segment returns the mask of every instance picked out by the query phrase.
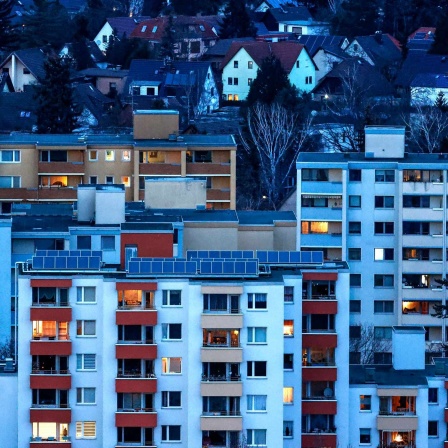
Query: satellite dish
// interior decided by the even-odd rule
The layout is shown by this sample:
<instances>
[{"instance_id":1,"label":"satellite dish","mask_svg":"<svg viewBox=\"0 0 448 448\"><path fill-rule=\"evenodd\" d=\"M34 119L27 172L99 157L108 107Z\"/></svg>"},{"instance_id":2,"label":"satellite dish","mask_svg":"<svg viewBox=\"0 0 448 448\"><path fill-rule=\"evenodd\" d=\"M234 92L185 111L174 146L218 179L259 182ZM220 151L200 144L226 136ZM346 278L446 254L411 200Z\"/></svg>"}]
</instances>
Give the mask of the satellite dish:
<instances>
[{"instance_id":1,"label":"satellite dish","mask_svg":"<svg viewBox=\"0 0 448 448\"><path fill-rule=\"evenodd\" d=\"M324 389L323 393L326 398L330 398L333 397L333 391L332 389L327 387L327 388Z\"/></svg>"}]
</instances>

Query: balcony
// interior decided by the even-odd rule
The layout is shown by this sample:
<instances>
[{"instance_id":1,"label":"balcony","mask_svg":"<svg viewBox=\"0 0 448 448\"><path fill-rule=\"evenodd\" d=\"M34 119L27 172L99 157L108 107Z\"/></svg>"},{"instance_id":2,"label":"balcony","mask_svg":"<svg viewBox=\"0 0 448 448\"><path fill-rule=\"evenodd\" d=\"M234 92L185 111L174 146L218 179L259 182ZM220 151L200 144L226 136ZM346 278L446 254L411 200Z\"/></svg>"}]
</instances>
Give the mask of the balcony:
<instances>
[{"instance_id":1,"label":"balcony","mask_svg":"<svg viewBox=\"0 0 448 448\"><path fill-rule=\"evenodd\" d=\"M186 163L186 171L187 175L231 175L230 163Z\"/></svg>"},{"instance_id":2,"label":"balcony","mask_svg":"<svg viewBox=\"0 0 448 448\"><path fill-rule=\"evenodd\" d=\"M311 432L309 433L303 432L301 437L302 447L322 447L324 446L328 448L337 448L337 437L334 431L330 430L322 431Z\"/></svg>"},{"instance_id":3,"label":"balcony","mask_svg":"<svg viewBox=\"0 0 448 448\"><path fill-rule=\"evenodd\" d=\"M152 360L157 358L157 345L148 341L119 341L116 345L116 359L139 359Z\"/></svg>"},{"instance_id":4,"label":"balcony","mask_svg":"<svg viewBox=\"0 0 448 448\"><path fill-rule=\"evenodd\" d=\"M393 431L399 429L400 431L413 430L418 430L418 416L413 416L401 414L393 414L391 415L379 415L377 418L377 430L386 430Z\"/></svg>"},{"instance_id":5,"label":"balcony","mask_svg":"<svg viewBox=\"0 0 448 448\"><path fill-rule=\"evenodd\" d=\"M239 412L234 412L232 416L232 411L220 411L213 413L207 413L210 415L202 415L200 422L200 429L203 431L242 431L243 426L242 423L242 417Z\"/></svg>"},{"instance_id":6,"label":"balcony","mask_svg":"<svg viewBox=\"0 0 448 448\"><path fill-rule=\"evenodd\" d=\"M53 422L54 423L71 423L71 409L55 408L55 404L52 408L46 407L42 407L36 408L32 407L30 410L30 422L35 423Z\"/></svg>"},{"instance_id":7,"label":"balcony","mask_svg":"<svg viewBox=\"0 0 448 448\"><path fill-rule=\"evenodd\" d=\"M409 274L413 273L418 274L423 272L428 273L438 274L442 274L443 270L443 263L442 259L425 260L409 259L407 260L403 260L403 273L409 273Z\"/></svg>"},{"instance_id":8,"label":"balcony","mask_svg":"<svg viewBox=\"0 0 448 448\"><path fill-rule=\"evenodd\" d=\"M115 381L115 389L117 393L153 393L157 392L157 378L149 373L147 377L143 377L141 374L137 374L133 372L125 372L119 374Z\"/></svg>"},{"instance_id":9,"label":"balcony","mask_svg":"<svg viewBox=\"0 0 448 448\"><path fill-rule=\"evenodd\" d=\"M217 362L240 363L243 361L243 354L241 348L226 348L226 346L217 346L208 346L204 348L201 348L201 362Z\"/></svg>"},{"instance_id":10,"label":"balcony","mask_svg":"<svg viewBox=\"0 0 448 448\"><path fill-rule=\"evenodd\" d=\"M301 207L301 219L311 220L316 221L328 221L326 220L335 221L342 221L342 207Z\"/></svg>"},{"instance_id":11,"label":"balcony","mask_svg":"<svg viewBox=\"0 0 448 448\"><path fill-rule=\"evenodd\" d=\"M414 247L419 248L417 247L428 248L442 248L443 244L443 238L442 240L443 235L438 233L435 233L426 235L412 234L406 234L402 236L403 247Z\"/></svg>"},{"instance_id":12,"label":"balcony","mask_svg":"<svg viewBox=\"0 0 448 448\"><path fill-rule=\"evenodd\" d=\"M207 201L230 201L230 190L228 189L208 189L207 192L206 197Z\"/></svg>"},{"instance_id":13,"label":"balcony","mask_svg":"<svg viewBox=\"0 0 448 448\"><path fill-rule=\"evenodd\" d=\"M337 314L338 306L334 296L334 299L328 298L321 299L305 300L302 301L302 312L305 316L305 314L326 314L333 315Z\"/></svg>"},{"instance_id":14,"label":"balcony","mask_svg":"<svg viewBox=\"0 0 448 448\"><path fill-rule=\"evenodd\" d=\"M321 399L316 400L310 398L302 401L302 415L319 415L323 414L330 415L336 415L337 411L337 404L336 400L329 400L323 396Z\"/></svg>"},{"instance_id":15,"label":"balcony","mask_svg":"<svg viewBox=\"0 0 448 448\"><path fill-rule=\"evenodd\" d=\"M35 370L33 369L30 376L30 389L48 389L67 390L71 388L71 380L72 378L70 372L67 370Z\"/></svg>"},{"instance_id":16,"label":"balcony","mask_svg":"<svg viewBox=\"0 0 448 448\"><path fill-rule=\"evenodd\" d=\"M443 296L443 287L425 288L418 288L411 286L403 286L402 293L402 297L403 301L423 300L430 301L434 302L441 301Z\"/></svg>"},{"instance_id":17,"label":"balcony","mask_svg":"<svg viewBox=\"0 0 448 448\"><path fill-rule=\"evenodd\" d=\"M206 312L201 315L201 328L211 328L222 329L235 328L239 329L243 328L243 314L235 314L231 310L232 314L226 314L219 312ZM240 310L236 310L237 312Z\"/></svg>"},{"instance_id":18,"label":"balcony","mask_svg":"<svg viewBox=\"0 0 448 448\"><path fill-rule=\"evenodd\" d=\"M319 233L311 234L300 234L300 245L307 247L342 247L342 233L337 232L337 233L328 234L324 233L320 234Z\"/></svg>"},{"instance_id":19,"label":"balcony","mask_svg":"<svg viewBox=\"0 0 448 448\"><path fill-rule=\"evenodd\" d=\"M318 181L302 181L301 186L301 193L304 194L308 193L321 194L337 194L342 195L342 182Z\"/></svg>"},{"instance_id":20,"label":"balcony","mask_svg":"<svg viewBox=\"0 0 448 448\"><path fill-rule=\"evenodd\" d=\"M115 423L116 427L138 427L153 428L157 426L157 414L155 410L151 408L137 408L129 409L119 409L115 414Z\"/></svg>"},{"instance_id":21,"label":"balcony","mask_svg":"<svg viewBox=\"0 0 448 448\"><path fill-rule=\"evenodd\" d=\"M139 163L139 171L140 175L158 175L181 176L181 164L157 163Z\"/></svg>"},{"instance_id":22,"label":"balcony","mask_svg":"<svg viewBox=\"0 0 448 448\"><path fill-rule=\"evenodd\" d=\"M438 182L436 177L435 180L426 182L402 182L402 188L403 194L415 194L422 193L420 194L443 195L443 182Z\"/></svg>"},{"instance_id":23,"label":"balcony","mask_svg":"<svg viewBox=\"0 0 448 448\"><path fill-rule=\"evenodd\" d=\"M334 366L323 366L303 365L302 374L302 381L337 381L337 368Z\"/></svg>"},{"instance_id":24,"label":"balcony","mask_svg":"<svg viewBox=\"0 0 448 448\"><path fill-rule=\"evenodd\" d=\"M69 304L63 306L59 304L53 303L44 304L40 303L41 304L33 304L30 310L30 321L47 321L66 322L70 322L72 319L72 308L67 305Z\"/></svg>"},{"instance_id":25,"label":"balcony","mask_svg":"<svg viewBox=\"0 0 448 448\"><path fill-rule=\"evenodd\" d=\"M210 396L210 397L217 396L241 397L243 393L243 389L242 382L240 377L230 377L230 376L218 378L214 376L208 376L203 375L201 385L201 396L205 397Z\"/></svg>"},{"instance_id":26,"label":"balcony","mask_svg":"<svg viewBox=\"0 0 448 448\"><path fill-rule=\"evenodd\" d=\"M337 336L334 332L334 330L329 330L328 332L324 332L320 331L305 333L302 336L302 345L307 347L311 346L317 348L332 348L337 347ZM310 361L312 366L314 361ZM334 362L330 360L326 362Z\"/></svg>"},{"instance_id":27,"label":"balcony","mask_svg":"<svg viewBox=\"0 0 448 448\"><path fill-rule=\"evenodd\" d=\"M415 220L417 221L422 219L422 215L426 221L443 221L443 208L403 208L403 220L411 220L409 221Z\"/></svg>"},{"instance_id":28,"label":"balcony","mask_svg":"<svg viewBox=\"0 0 448 448\"><path fill-rule=\"evenodd\" d=\"M38 162L38 175L67 175L74 174L85 175L85 166L83 162Z\"/></svg>"},{"instance_id":29,"label":"balcony","mask_svg":"<svg viewBox=\"0 0 448 448\"><path fill-rule=\"evenodd\" d=\"M30 355L49 355L70 356L72 353L72 341L65 339L56 340L56 337L43 337L35 336L33 341L30 342Z\"/></svg>"},{"instance_id":30,"label":"balcony","mask_svg":"<svg viewBox=\"0 0 448 448\"><path fill-rule=\"evenodd\" d=\"M71 437L67 436L63 436L59 438L53 437L42 438L44 437L30 437L30 448L49 448L50 445L53 448L71 448Z\"/></svg>"},{"instance_id":31,"label":"balcony","mask_svg":"<svg viewBox=\"0 0 448 448\"><path fill-rule=\"evenodd\" d=\"M20 199L24 200L39 201L57 200L64 201L72 201L77 199L77 192L76 188L39 188L0 188L0 200L16 200Z\"/></svg>"}]
</instances>

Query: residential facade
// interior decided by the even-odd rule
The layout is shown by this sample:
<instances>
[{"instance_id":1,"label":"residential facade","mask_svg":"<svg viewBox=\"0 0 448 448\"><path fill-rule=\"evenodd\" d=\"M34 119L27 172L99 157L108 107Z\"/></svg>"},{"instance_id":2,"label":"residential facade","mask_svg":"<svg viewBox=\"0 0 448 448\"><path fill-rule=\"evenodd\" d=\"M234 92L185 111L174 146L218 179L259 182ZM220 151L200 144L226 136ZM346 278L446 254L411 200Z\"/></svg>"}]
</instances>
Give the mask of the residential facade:
<instances>
[{"instance_id":1,"label":"residential facade","mask_svg":"<svg viewBox=\"0 0 448 448\"><path fill-rule=\"evenodd\" d=\"M0 199L3 214L9 211L11 203L23 201L58 201L73 202L77 198L76 188L80 183L107 184L122 183L126 189L126 200L137 201L144 198L144 177L206 177L207 198L206 206L216 208L235 208L236 174L236 143L231 135L208 136L200 135L177 136L179 128L179 116L177 111L135 111L133 135L47 135L21 134L5 135L0 138L0 148L2 171L0 178Z\"/></svg>"},{"instance_id":2,"label":"residential facade","mask_svg":"<svg viewBox=\"0 0 448 448\"><path fill-rule=\"evenodd\" d=\"M446 340L444 320L432 316L433 304L446 304L446 288L438 283L446 274L446 209L444 203L447 191L446 181L447 159L437 154L405 154L404 149L404 128L367 126L365 130L365 153L300 154L297 165L298 175L297 217L298 221L298 250L323 249L327 260L346 260L350 266L350 308L351 338L359 339L363 328L371 328L376 339L389 341L374 354L374 363L391 363L390 343L392 325L419 325L425 327L427 361L442 351L441 344ZM359 352L351 354L351 363L359 363Z\"/></svg>"}]
</instances>

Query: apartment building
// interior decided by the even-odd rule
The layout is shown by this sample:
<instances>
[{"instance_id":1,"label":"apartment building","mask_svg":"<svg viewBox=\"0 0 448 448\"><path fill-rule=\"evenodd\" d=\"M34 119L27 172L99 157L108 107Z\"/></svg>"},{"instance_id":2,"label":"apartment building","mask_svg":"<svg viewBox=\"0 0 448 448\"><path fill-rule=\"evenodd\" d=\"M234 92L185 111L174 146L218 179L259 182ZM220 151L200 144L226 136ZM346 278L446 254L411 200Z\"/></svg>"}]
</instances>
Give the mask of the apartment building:
<instances>
[{"instance_id":1,"label":"apartment building","mask_svg":"<svg viewBox=\"0 0 448 448\"><path fill-rule=\"evenodd\" d=\"M201 176L204 180L207 193L205 207L217 209L235 209L236 173L236 143L232 135L179 135L179 116L177 111L135 111L133 133L116 135L91 135L13 134L0 136L0 213L9 213L12 203L24 201L31 202L72 202L77 200L76 188L80 184L121 184L125 186L127 202L143 200L145 178L170 177L190 178Z\"/></svg>"},{"instance_id":2,"label":"apartment building","mask_svg":"<svg viewBox=\"0 0 448 448\"><path fill-rule=\"evenodd\" d=\"M323 250L326 259L348 261L350 268L350 334L353 340L362 338L363 328L372 333L378 347L373 356L373 362L390 364L392 360L391 349L392 325L417 325L426 327L427 357L440 355L442 341L446 341L444 320L432 316L433 304L446 304L446 289L437 282L446 277L447 221L446 203L448 158L441 154L409 154L405 152L405 129L401 127L384 127L366 126L365 131L365 153L300 153L297 164L298 178L297 213L298 225L297 250ZM355 350L351 355L351 362L358 363L362 355Z\"/></svg>"},{"instance_id":3,"label":"apartment building","mask_svg":"<svg viewBox=\"0 0 448 448\"><path fill-rule=\"evenodd\" d=\"M348 353L346 333L349 312L347 300L349 278L345 263L324 263L322 252L254 251L188 251L185 258L132 257L113 267L103 262L104 250L62 250L58 251L36 251L30 261L21 265L18 280L19 309L18 370L18 437L11 446L41 448L51 442L52 446L101 447L149 446L278 447L334 447L348 444Z\"/></svg>"}]
</instances>

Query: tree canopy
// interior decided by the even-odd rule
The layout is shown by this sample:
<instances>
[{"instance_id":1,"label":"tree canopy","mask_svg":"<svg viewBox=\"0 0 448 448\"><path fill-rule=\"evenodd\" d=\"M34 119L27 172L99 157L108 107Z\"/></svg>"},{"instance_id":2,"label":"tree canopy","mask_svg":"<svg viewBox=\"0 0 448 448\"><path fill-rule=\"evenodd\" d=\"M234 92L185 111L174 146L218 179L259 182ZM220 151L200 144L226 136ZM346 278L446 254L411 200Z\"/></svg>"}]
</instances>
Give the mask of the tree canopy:
<instances>
[{"instance_id":1,"label":"tree canopy","mask_svg":"<svg viewBox=\"0 0 448 448\"><path fill-rule=\"evenodd\" d=\"M153 52L146 41L136 38L132 38L128 39L125 35L120 39L112 38L108 45L106 53L106 61L114 65L121 65L123 69L129 69L132 59L149 59L155 56Z\"/></svg>"},{"instance_id":2,"label":"tree canopy","mask_svg":"<svg viewBox=\"0 0 448 448\"><path fill-rule=\"evenodd\" d=\"M73 101L73 90L70 81L70 70L72 62L70 58L65 57L51 56L44 62L45 76L40 85L35 87L37 103L37 123L38 133L50 133L59 134L72 132L76 125L76 119L79 114L75 109Z\"/></svg>"},{"instance_id":3,"label":"tree canopy","mask_svg":"<svg viewBox=\"0 0 448 448\"><path fill-rule=\"evenodd\" d=\"M244 0L229 0L224 11L224 17L220 24L219 37L221 38L255 37L256 29L247 11Z\"/></svg>"},{"instance_id":4,"label":"tree canopy","mask_svg":"<svg viewBox=\"0 0 448 448\"><path fill-rule=\"evenodd\" d=\"M11 12L14 4L14 0L4 0L0 2L0 50L4 49L8 49L10 45L15 39L14 32L15 31L11 23L12 16Z\"/></svg>"},{"instance_id":5,"label":"tree canopy","mask_svg":"<svg viewBox=\"0 0 448 448\"><path fill-rule=\"evenodd\" d=\"M434 41L432 46L429 52L435 54L448 55L448 13L445 9L440 15L438 20L436 29L434 37Z\"/></svg>"}]
</instances>

